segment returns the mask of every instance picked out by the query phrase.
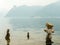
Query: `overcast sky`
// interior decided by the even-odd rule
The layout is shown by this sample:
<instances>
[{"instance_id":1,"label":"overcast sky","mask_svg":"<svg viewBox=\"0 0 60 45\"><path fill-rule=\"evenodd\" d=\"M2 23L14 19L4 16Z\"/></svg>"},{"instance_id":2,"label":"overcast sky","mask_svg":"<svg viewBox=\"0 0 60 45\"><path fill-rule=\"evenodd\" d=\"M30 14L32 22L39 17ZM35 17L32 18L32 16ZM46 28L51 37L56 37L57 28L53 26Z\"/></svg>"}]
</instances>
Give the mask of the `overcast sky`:
<instances>
[{"instance_id":1,"label":"overcast sky","mask_svg":"<svg viewBox=\"0 0 60 45\"><path fill-rule=\"evenodd\" d=\"M3 9L9 9L13 7L14 5L19 6L24 5L33 6L36 5L34 6L38 5L41 6L45 6L52 3L59 1L57 0L0 0L0 10Z\"/></svg>"}]
</instances>

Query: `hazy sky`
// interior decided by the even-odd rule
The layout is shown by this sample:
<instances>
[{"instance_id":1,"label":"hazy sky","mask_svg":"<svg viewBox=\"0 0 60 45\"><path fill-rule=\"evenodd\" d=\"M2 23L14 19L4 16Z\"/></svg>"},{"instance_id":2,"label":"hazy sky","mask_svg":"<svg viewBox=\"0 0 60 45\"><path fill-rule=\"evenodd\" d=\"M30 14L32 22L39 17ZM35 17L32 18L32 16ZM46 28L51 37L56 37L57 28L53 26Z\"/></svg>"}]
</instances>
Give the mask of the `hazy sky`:
<instances>
[{"instance_id":1,"label":"hazy sky","mask_svg":"<svg viewBox=\"0 0 60 45\"><path fill-rule=\"evenodd\" d=\"M58 1L59 0L0 0L0 9L7 9L11 8L15 5L18 6L25 5L32 6L37 5L44 6Z\"/></svg>"}]
</instances>

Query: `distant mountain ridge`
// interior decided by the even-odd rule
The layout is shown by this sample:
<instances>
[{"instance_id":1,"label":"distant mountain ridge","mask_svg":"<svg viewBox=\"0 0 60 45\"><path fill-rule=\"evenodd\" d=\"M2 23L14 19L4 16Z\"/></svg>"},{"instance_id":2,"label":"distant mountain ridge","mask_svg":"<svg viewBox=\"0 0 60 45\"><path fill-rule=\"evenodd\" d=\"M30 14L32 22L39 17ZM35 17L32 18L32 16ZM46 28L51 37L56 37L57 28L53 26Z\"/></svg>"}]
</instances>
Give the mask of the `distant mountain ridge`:
<instances>
[{"instance_id":1,"label":"distant mountain ridge","mask_svg":"<svg viewBox=\"0 0 60 45\"><path fill-rule=\"evenodd\" d=\"M48 17L59 17L60 15L60 2L56 2L58 3L54 3L44 7L40 6L24 6L14 7L7 13L7 17L28 17L35 16Z\"/></svg>"},{"instance_id":2,"label":"distant mountain ridge","mask_svg":"<svg viewBox=\"0 0 60 45\"><path fill-rule=\"evenodd\" d=\"M36 12L41 11L43 7L37 6L21 6L19 7L14 7L8 12L7 17L29 17L37 15L36 14Z\"/></svg>"},{"instance_id":3,"label":"distant mountain ridge","mask_svg":"<svg viewBox=\"0 0 60 45\"><path fill-rule=\"evenodd\" d=\"M54 3L49 5L45 7L44 8L42 11L43 14L42 15L43 17L47 16L48 17L60 17L60 2L56 2L58 3ZM45 15L44 16L44 14L45 14Z\"/></svg>"}]
</instances>

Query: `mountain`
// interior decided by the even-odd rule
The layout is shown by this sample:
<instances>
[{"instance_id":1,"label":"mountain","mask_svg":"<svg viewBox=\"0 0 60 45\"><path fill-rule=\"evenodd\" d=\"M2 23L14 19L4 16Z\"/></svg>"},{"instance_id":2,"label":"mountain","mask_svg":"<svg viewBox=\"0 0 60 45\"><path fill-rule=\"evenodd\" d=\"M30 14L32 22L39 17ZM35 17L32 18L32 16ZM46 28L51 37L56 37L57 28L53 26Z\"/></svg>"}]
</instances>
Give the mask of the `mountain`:
<instances>
[{"instance_id":1,"label":"mountain","mask_svg":"<svg viewBox=\"0 0 60 45\"><path fill-rule=\"evenodd\" d=\"M42 16L45 17L59 17L60 15L60 2L56 2L58 3L54 3L44 7L44 8L41 12ZM40 14L39 12L38 14Z\"/></svg>"},{"instance_id":2,"label":"mountain","mask_svg":"<svg viewBox=\"0 0 60 45\"><path fill-rule=\"evenodd\" d=\"M56 3L51 4L44 7L40 6L22 6L16 7L16 6L11 9L7 14L7 17L31 17L35 16L48 17L59 17L60 15L60 2L56 2Z\"/></svg>"},{"instance_id":3,"label":"mountain","mask_svg":"<svg viewBox=\"0 0 60 45\"><path fill-rule=\"evenodd\" d=\"M19 7L14 7L8 12L7 17L31 17L37 15L37 13L35 13L39 11L40 12L41 11L43 7L39 6L21 6Z\"/></svg>"}]
</instances>

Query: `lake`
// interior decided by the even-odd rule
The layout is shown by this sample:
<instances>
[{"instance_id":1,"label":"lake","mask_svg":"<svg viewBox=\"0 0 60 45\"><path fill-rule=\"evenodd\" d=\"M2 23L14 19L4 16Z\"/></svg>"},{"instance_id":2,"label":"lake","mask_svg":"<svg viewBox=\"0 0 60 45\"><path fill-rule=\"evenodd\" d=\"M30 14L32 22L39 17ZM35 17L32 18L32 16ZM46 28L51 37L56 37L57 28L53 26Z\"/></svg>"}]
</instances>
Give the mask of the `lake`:
<instances>
[{"instance_id":1,"label":"lake","mask_svg":"<svg viewBox=\"0 0 60 45\"><path fill-rule=\"evenodd\" d=\"M60 34L59 36L60 32L60 18L10 18L2 17L4 18L0 18L0 45L6 45L5 34L6 36L6 31L9 27L10 31L10 33L11 37L10 35L11 40L10 44L13 45L41 45L39 44L44 45L45 45L45 41L46 33L44 31L45 26L46 22L51 22L54 26L55 33L53 35L53 39L52 40L54 41L53 45L60 45ZM26 35L28 31L30 34L30 40L27 40Z\"/></svg>"}]
</instances>

